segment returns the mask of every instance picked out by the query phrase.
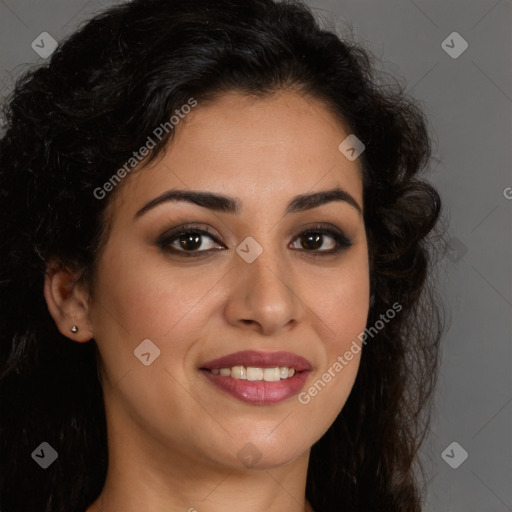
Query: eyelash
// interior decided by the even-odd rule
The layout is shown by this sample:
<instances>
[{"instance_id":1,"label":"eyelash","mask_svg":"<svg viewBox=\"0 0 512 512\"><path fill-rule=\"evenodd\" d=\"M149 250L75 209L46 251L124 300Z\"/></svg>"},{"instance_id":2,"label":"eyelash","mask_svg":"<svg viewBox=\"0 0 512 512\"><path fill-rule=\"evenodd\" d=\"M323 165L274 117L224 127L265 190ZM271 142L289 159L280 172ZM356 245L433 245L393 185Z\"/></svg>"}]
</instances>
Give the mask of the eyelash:
<instances>
[{"instance_id":1,"label":"eyelash","mask_svg":"<svg viewBox=\"0 0 512 512\"><path fill-rule=\"evenodd\" d=\"M157 244L163 251L173 253L185 257L199 257L216 249L188 251L174 248L169 245L184 235L196 234L209 237L217 244L222 245L214 234L205 228L199 228L193 225L179 227L179 229L163 235L157 240ZM333 239L338 244L334 249L326 250L314 250L300 249L313 257L322 256L326 256L336 254L349 248L354 244L352 240L340 230L336 228L327 228L321 225L314 225L299 233L294 239L295 240L301 237L313 234L327 235Z\"/></svg>"}]
</instances>

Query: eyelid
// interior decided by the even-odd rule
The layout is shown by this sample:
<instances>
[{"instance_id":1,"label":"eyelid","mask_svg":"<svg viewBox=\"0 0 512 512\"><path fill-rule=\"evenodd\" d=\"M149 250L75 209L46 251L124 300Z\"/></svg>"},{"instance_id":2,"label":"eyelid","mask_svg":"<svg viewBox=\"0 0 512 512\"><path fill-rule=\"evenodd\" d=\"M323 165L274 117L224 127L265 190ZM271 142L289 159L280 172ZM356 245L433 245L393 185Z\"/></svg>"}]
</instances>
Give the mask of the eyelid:
<instances>
[{"instance_id":1,"label":"eyelid","mask_svg":"<svg viewBox=\"0 0 512 512\"><path fill-rule=\"evenodd\" d=\"M220 244L222 242L219 241L220 235L214 232L207 226L199 223L189 222L185 222L166 231L159 236L156 243L162 243L181 234L185 232L196 232L202 234L206 234L212 238L215 242Z\"/></svg>"},{"instance_id":2,"label":"eyelid","mask_svg":"<svg viewBox=\"0 0 512 512\"><path fill-rule=\"evenodd\" d=\"M314 223L300 226L295 237L296 237L302 234L312 232L333 233L345 238L348 240L351 240L344 230L331 223Z\"/></svg>"}]
</instances>

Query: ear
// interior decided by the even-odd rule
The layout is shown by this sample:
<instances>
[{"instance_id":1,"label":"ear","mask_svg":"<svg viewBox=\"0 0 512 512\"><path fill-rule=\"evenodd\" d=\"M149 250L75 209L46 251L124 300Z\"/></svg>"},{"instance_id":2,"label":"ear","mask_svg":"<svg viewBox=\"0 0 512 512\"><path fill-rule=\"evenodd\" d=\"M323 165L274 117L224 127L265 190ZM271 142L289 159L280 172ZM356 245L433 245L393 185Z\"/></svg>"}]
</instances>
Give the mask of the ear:
<instances>
[{"instance_id":1,"label":"ear","mask_svg":"<svg viewBox=\"0 0 512 512\"><path fill-rule=\"evenodd\" d=\"M89 309L88 294L78 283L78 275L62 265L53 263L47 266L44 285L44 294L48 309L59 331L65 336L77 342L85 342L90 340L94 336L89 318ZM79 329L75 334L71 329L74 325Z\"/></svg>"}]
</instances>

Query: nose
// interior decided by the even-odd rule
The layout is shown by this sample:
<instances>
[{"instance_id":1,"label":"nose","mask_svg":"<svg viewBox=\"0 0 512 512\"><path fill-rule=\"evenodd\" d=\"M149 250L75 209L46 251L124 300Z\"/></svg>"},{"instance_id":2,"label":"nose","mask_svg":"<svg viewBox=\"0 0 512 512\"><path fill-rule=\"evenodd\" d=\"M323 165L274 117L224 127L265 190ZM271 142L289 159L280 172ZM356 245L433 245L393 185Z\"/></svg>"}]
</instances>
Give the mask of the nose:
<instances>
[{"instance_id":1,"label":"nose","mask_svg":"<svg viewBox=\"0 0 512 512\"><path fill-rule=\"evenodd\" d=\"M296 276L293 270L285 260L284 255L277 250L264 249L262 253L251 264L245 261L237 255L235 263L236 267L231 275L230 287L225 307L225 317L230 324L247 329L254 330L266 335L271 335L277 333L281 330L289 330L301 320L304 309L303 304L299 296L300 292Z\"/></svg>"}]
</instances>

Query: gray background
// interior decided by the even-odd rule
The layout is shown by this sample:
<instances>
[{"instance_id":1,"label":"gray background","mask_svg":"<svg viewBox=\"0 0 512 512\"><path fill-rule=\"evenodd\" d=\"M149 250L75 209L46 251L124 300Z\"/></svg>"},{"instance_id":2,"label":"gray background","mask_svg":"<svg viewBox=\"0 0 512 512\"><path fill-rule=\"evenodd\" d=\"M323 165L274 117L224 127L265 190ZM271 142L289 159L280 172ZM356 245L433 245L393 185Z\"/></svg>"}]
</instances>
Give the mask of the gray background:
<instances>
[{"instance_id":1,"label":"gray background","mask_svg":"<svg viewBox=\"0 0 512 512\"><path fill-rule=\"evenodd\" d=\"M442 364L433 424L422 453L430 475L425 510L434 512L503 512L512 510L512 438L511 333L512 283L511 273L512 251L511 200L506 197L507 187L511 187L512 119L512 0L451 1L373 0L308 0L308 4L324 19L338 26L343 35L347 21L353 26L355 36L380 58L384 69L403 79L409 93L419 101L429 116L434 142L434 156L431 179L440 191L449 225L452 249L442 261L442 291L452 323L443 340ZM14 78L30 64L44 61L30 46L42 32L49 32L58 42L91 15L117 2L93 0L40 1L0 0L0 98L9 93ZM468 49L454 60L440 45L455 30L468 42ZM468 452L468 457L456 470L449 466L441 454L454 440ZM460 456L460 448L448 453L455 460Z\"/></svg>"}]
</instances>

